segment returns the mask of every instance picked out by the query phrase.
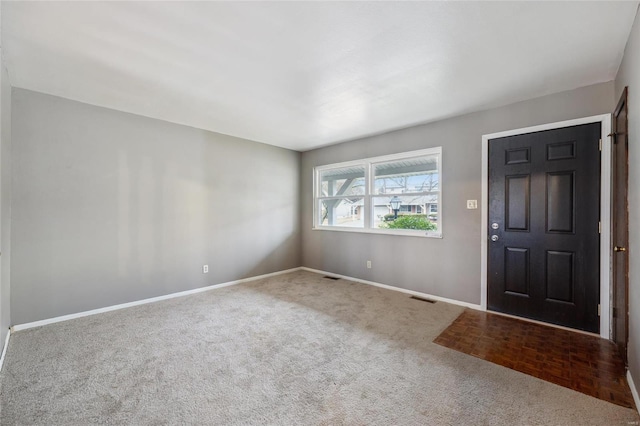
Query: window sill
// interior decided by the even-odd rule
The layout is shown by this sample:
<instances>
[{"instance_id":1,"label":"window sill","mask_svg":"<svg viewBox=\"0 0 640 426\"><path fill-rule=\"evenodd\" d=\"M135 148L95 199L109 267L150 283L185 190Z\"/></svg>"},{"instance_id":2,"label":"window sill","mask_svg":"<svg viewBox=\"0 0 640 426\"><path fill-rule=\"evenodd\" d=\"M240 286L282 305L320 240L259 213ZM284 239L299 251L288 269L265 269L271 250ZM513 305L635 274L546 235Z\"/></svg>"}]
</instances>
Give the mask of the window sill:
<instances>
[{"instance_id":1,"label":"window sill","mask_svg":"<svg viewBox=\"0 0 640 426\"><path fill-rule=\"evenodd\" d=\"M443 239L442 232L407 230L389 230L375 229L357 228L341 227L335 226L333 227L313 227L312 231L335 231L340 232L363 233L368 234L389 235L411 237Z\"/></svg>"}]
</instances>

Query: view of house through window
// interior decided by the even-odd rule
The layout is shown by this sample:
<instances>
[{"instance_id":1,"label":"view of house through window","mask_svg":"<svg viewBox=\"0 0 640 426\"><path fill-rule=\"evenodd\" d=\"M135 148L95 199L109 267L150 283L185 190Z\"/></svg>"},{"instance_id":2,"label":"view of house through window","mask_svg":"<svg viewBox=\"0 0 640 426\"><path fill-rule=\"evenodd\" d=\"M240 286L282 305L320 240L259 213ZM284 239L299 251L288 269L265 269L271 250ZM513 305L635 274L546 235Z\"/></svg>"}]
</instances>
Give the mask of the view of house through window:
<instances>
[{"instance_id":1,"label":"view of house through window","mask_svg":"<svg viewBox=\"0 0 640 426\"><path fill-rule=\"evenodd\" d=\"M359 161L316 167L314 192L315 216L314 227L318 229L338 228L355 231L437 236L441 235L441 208L438 208L441 196L441 148L432 148L424 150L382 157L370 158Z\"/></svg>"},{"instance_id":2,"label":"view of house through window","mask_svg":"<svg viewBox=\"0 0 640 426\"><path fill-rule=\"evenodd\" d=\"M321 208L320 221L322 225L336 226L363 227L362 213L365 191L365 168L363 164L358 166L333 169L320 172L321 192L323 198L320 204Z\"/></svg>"}]
</instances>

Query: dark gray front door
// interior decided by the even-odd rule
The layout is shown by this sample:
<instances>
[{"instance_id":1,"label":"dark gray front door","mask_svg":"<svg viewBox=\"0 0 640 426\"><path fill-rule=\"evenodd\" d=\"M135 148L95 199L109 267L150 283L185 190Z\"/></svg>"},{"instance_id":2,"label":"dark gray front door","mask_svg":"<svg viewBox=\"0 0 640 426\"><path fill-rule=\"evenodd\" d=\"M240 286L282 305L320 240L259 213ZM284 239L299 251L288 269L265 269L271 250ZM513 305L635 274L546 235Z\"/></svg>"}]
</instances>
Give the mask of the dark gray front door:
<instances>
[{"instance_id":1,"label":"dark gray front door","mask_svg":"<svg viewBox=\"0 0 640 426\"><path fill-rule=\"evenodd\" d=\"M600 283L599 279L600 153L599 148L600 124L596 123L489 140L489 183L488 264L488 309L592 332L599 332L598 304Z\"/></svg>"}]
</instances>

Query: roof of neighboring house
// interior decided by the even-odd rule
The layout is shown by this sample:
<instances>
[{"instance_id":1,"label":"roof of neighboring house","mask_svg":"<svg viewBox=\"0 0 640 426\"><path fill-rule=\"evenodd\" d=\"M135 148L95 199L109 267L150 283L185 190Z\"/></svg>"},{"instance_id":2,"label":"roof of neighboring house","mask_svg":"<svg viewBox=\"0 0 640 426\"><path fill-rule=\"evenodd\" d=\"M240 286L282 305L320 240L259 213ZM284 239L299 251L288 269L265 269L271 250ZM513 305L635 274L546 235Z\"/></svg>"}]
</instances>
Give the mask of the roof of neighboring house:
<instances>
[{"instance_id":1,"label":"roof of neighboring house","mask_svg":"<svg viewBox=\"0 0 640 426\"><path fill-rule=\"evenodd\" d=\"M425 195L423 196L416 196L410 198L409 202L406 202L406 200L401 200L403 201L401 205L414 205L418 206L428 204L438 204L438 199L437 195ZM359 199L347 200L353 205L364 205L364 198L357 198ZM386 197L382 200L380 200L380 203L376 203L375 206L388 206L389 204L388 200ZM409 196L403 196L406 197L411 197Z\"/></svg>"}]
</instances>

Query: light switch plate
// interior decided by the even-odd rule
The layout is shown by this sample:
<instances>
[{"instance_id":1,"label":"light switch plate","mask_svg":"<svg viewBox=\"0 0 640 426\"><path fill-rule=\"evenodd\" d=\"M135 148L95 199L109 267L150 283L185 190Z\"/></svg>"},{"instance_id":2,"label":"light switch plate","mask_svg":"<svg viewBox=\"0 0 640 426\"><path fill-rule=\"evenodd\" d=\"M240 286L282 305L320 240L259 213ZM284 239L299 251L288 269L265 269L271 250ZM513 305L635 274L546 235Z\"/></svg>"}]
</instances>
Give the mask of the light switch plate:
<instances>
[{"instance_id":1,"label":"light switch plate","mask_svg":"<svg viewBox=\"0 0 640 426\"><path fill-rule=\"evenodd\" d=\"M477 200L467 200L467 209L477 209Z\"/></svg>"}]
</instances>

